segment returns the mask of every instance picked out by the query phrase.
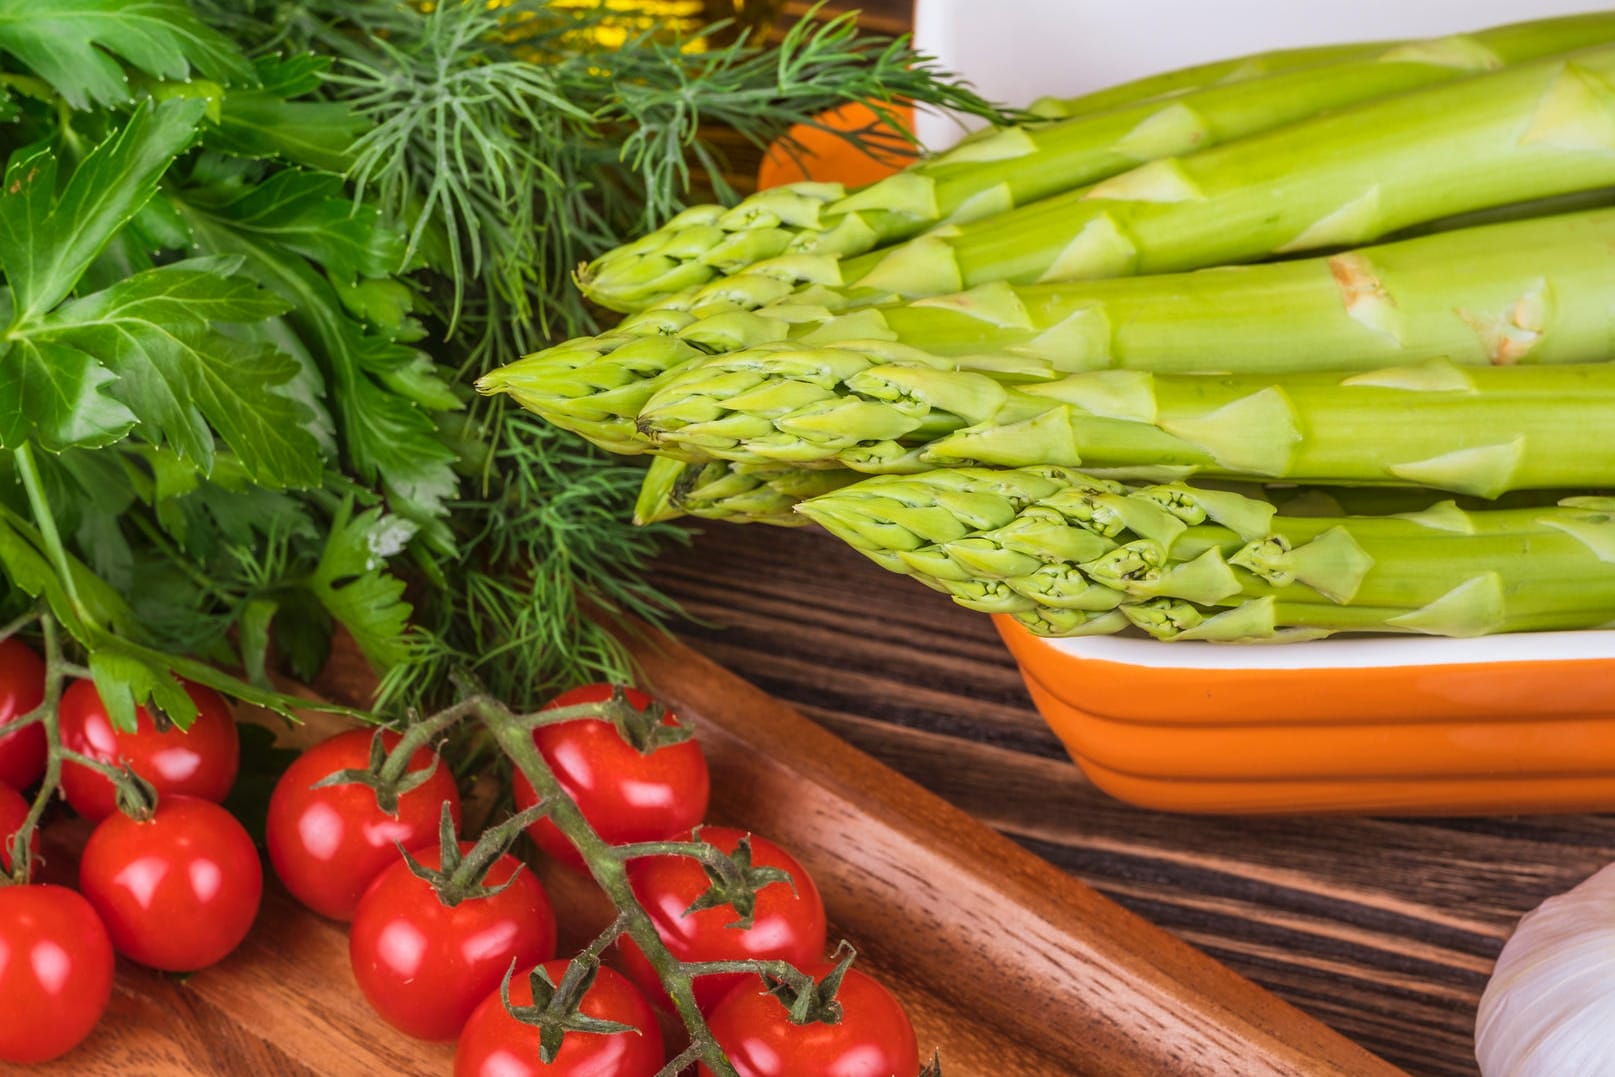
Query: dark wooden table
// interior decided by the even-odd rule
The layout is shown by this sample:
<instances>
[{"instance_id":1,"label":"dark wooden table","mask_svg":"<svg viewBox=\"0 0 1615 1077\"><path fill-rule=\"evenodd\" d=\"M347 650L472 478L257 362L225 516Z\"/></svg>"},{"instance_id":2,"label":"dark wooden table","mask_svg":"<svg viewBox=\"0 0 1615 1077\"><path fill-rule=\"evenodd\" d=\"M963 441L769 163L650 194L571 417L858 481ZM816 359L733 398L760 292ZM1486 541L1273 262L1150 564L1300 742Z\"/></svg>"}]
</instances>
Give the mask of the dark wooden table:
<instances>
[{"instance_id":1,"label":"dark wooden table","mask_svg":"<svg viewBox=\"0 0 1615 1077\"><path fill-rule=\"evenodd\" d=\"M656 575L691 615L677 629L686 642L1047 859L1418 1077L1473 1075L1472 1016L1496 952L1520 915L1615 859L1615 816L1460 819L1374 819L1327 817L1220 818L1161 814L1118 803L1084 781L1028 700L1018 673L988 619L872 564L820 531L711 523L689 548L666 554Z\"/></svg>"}]
</instances>

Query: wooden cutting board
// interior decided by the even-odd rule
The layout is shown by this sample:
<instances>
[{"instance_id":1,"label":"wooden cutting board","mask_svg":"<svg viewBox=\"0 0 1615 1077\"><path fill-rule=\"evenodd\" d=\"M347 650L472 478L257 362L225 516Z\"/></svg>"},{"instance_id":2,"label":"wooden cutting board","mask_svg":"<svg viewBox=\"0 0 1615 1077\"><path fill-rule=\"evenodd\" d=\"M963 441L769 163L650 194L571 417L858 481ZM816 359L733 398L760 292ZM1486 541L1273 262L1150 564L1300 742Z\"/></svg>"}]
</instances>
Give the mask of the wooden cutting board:
<instances>
[{"instance_id":1,"label":"wooden cutting board","mask_svg":"<svg viewBox=\"0 0 1615 1077\"><path fill-rule=\"evenodd\" d=\"M713 820L745 825L791 849L815 876L837 931L857 944L869 969L895 989L913 1016L923 1049L939 1048L951 1077L1008 1074L1114 1077L1317 1075L1388 1077L1402 1072L1016 845L670 637L643 637L631 643L649 685L695 727L713 768ZM120 963L112 1006L103 1024L80 1049L52 1064L16 1072L134 1077L206 1074L447 1075L452 1069L451 1045L416 1043L392 1032L368 1011L348 971L344 927L304 911L271 881L258 922L245 945L222 964L181 980ZM540 865L565 925L563 945L582 943L605 912L591 885ZM70 856L85 835L83 825L67 821L48 833L52 875L71 877ZM364 692L364 675L345 663L320 688L335 699ZM332 719L317 716L287 737L303 744L329 730Z\"/></svg>"}]
</instances>

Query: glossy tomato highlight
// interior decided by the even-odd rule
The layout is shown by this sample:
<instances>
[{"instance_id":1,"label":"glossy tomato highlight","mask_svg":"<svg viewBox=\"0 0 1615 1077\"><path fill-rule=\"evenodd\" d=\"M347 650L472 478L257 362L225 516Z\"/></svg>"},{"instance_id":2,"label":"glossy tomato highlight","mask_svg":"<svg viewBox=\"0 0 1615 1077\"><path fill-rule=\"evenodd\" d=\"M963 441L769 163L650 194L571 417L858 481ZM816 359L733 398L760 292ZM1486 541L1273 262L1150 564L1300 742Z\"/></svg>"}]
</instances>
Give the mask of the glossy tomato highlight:
<instances>
[{"instance_id":1,"label":"glossy tomato highlight","mask_svg":"<svg viewBox=\"0 0 1615 1077\"><path fill-rule=\"evenodd\" d=\"M451 907L444 904L431 883L415 875L402 859L380 874L362 896L349 932L351 966L361 990L374 1009L396 1029L425 1040L455 1040L474 1009L497 987L512 963L528 967L554 955L557 925L548 896L533 873L508 853L493 863L483 884L490 889L515 880L494 895L468 898ZM428 847L413 853L423 867L441 868L440 850ZM461 843L461 852L470 852L471 843Z\"/></svg>"},{"instance_id":2,"label":"glossy tomato highlight","mask_svg":"<svg viewBox=\"0 0 1615 1077\"><path fill-rule=\"evenodd\" d=\"M533 740L561 786L601 838L611 844L659 840L690 831L704 819L711 789L708 769L702 750L693 739L666 745L644 754L623 738L615 724L600 719L581 719L534 729ZM527 829L537 845L547 854L574 867L582 867L581 857L551 820L542 818ZM612 695L611 685L591 684L569 690L547 703L546 710L604 701ZM524 810L538 802L535 790L518 769L513 780L517 808ZM635 710L644 711L653 701L645 693L628 688L627 701ZM677 718L670 711L662 717L662 725L676 726Z\"/></svg>"},{"instance_id":3,"label":"glossy tomato highlight","mask_svg":"<svg viewBox=\"0 0 1615 1077\"><path fill-rule=\"evenodd\" d=\"M187 731L165 724L161 728L145 707L136 708L137 728L131 733L114 728L92 680L77 680L67 687L60 702L60 725L63 747L111 764L125 763L155 787L159 796L173 793L220 803L231 791L239 765L239 741L233 715L224 696L205 686L183 681L183 687L200 711ZM61 787L74 811L95 822L116 812L115 788L107 778L89 768L68 762L62 768Z\"/></svg>"},{"instance_id":4,"label":"glossy tomato highlight","mask_svg":"<svg viewBox=\"0 0 1615 1077\"><path fill-rule=\"evenodd\" d=\"M80 889L100 916L117 951L142 965L172 972L194 971L222 961L245 939L256 917L262 895L262 873L257 850L245 829L227 810L205 799L171 795L161 799L151 819L138 820L117 812L105 819L93 830L80 859Z\"/></svg>"},{"instance_id":5,"label":"glossy tomato highlight","mask_svg":"<svg viewBox=\"0 0 1615 1077\"><path fill-rule=\"evenodd\" d=\"M847 969L836 995L841 1007L840 1019L833 1023L811 1022L799 1025L792 1023L786 1004L765 989L757 976L749 976L729 993L708 1015L709 1029L741 1077L918 1077L919 1061L916 1038L909 1020L898 1000L876 980L854 967ZM821 982L834 966L820 962L802 969ZM697 1069L701 1077L713 1077L704 1063Z\"/></svg>"},{"instance_id":6,"label":"glossy tomato highlight","mask_svg":"<svg viewBox=\"0 0 1615 1077\"><path fill-rule=\"evenodd\" d=\"M631 887L673 956L691 962L744 959L780 959L802 968L823 958L827 928L822 897L806 869L783 849L765 838L751 836L753 866L784 869L795 883L773 882L757 890L754 921L750 927L733 927L737 911L727 905L685 913L712 885L699 860L683 856L653 856L630 860L627 871ZM658 1005L670 1005L653 967L630 937L624 936L617 952L624 971ZM746 976L740 973L697 976L692 985L697 1004L705 1013ZM734 853L747 831L709 825L699 830L699 837L725 853Z\"/></svg>"},{"instance_id":7,"label":"glossy tomato highlight","mask_svg":"<svg viewBox=\"0 0 1615 1077\"><path fill-rule=\"evenodd\" d=\"M86 1038L103 1015L110 997L115 957L106 930L89 902L79 894L62 886L36 884L0 887L0 1061L28 1064L47 1061L67 1053Z\"/></svg>"},{"instance_id":8,"label":"glossy tomato highlight","mask_svg":"<svg viewBox=\"0 0 1615 1077\"><path fill-rule=\"evenodd\" d=\"M275 874L296 899L320 915L339 920L350 920L366 887L386 868L401 861L397 846L412 850L436 842L442 805L447 802L457 826L462 804L451 773L430 749L422 747L410 757L408 775L433 767L424 783L400 796L395 814L382 812L373 789L359 782L314 788L315 784L339 770L363 770L369 763L374 730L366 728L340 733L308 749L281 775L271 796L266 825L266 845ZM402 737L391 730L382 732L384 747L390 751Z\"/></svg>"},{"instance_id":9,"label":"glossy tomato highlight","mask_svg":"<svg viewBox=\"0 0 1615 1077\"><path fill-rule=\"evenodd\" d=\"M507 1012L497 988L476 1007L460 1035L455 1054L454 1077L653 1077L665 1063L662 1036L654 1010L639 990L621 974L602 966L581 1000L579 1010L584 1016L626 1024L633 1030L609 1034L568 1031L554 1060L546 1065L540 1059L539 1029L516 1019ZM511 977L509 993L513 1007L532 1006L531 967L523 967ZM559 985L571 961L564 958L542 963L552 984Z\"/></svg>"},{"instance_id":10,"label":"glossy tomato highlight","mask_svg":"<svg viewBox=\"0 0 1615 1077\"><path fill-rule=\"evenodd\" d=\"M37 722L8 733L3 732L7 724L34 709L44 698L45 665L39 655L19 639L10 637L0 641L0 781L18 790L25 789L39 779L44 770L47 752L46 738L43 726Z\"/></svg>"}]
</instances>

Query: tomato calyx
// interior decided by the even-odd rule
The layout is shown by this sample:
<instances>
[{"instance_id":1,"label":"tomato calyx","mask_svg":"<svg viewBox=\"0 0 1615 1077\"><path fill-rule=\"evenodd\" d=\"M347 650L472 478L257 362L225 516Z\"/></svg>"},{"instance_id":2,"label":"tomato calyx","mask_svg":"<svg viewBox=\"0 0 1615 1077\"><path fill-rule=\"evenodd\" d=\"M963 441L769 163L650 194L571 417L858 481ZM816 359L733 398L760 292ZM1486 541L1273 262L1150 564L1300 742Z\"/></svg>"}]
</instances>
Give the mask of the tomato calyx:
<instances>
[{"instance_id":1,"label":"tomato calyx","mask_svg":"<svg viewBox=\"0 0 1615 1077\"><path fill-rule=\"evenodd\" d=\"M749 930L755 922L757 893L769 885L783 883L795 891L795 882L790 873L782 868L754 866L750 835L740 839L733 853L725 854L710 845L703 846L709 853L698 857L711 883L708 890L696 898L684 912L686 916L706 909L729 907L735 911L738 919L725 926L742 930Z\"/></svg>"},{"instance_id":2,"label":"tomato calyx","mask_svg":"<svg viewBox=\"0 0 1615 1077\"><path fill-rule=\"evenodd\" d=\"M314 789L347 784L358 784L368 787L374 795L378 809L385 815L395 816L399 813L399 798L425 784L432 777L441 761L434 752L428 766L412 771L407 767L419 745L412 737L406 737L397 744L392 753L388 753L383 737L385 729L378 726L372 738L368 765L364 768L354 768L335 771L312 785Z\"/></svg>"},{"instance_id":3,"label":"tomato calyx","mask_svg":"<svg viewBox=\"0 0 1615 1077\"><path fill-rule=\"evenodd\" d=\"M64 747L59 750L63 760L96 771L106 778L114 786L114 800L118 811L138 821L149 821L157 811L158 795L155 785L140 775L126 762L113 764Z\"/></svg>"},{"instance_id":4,"label":"tomato calyx","mask_svg":"<svg viewBox=\"0 0 1615 1077\"><path fill-rule=\"evenodd\" d=\"M598 976L600 965L597 955L584 954L570 962L558 985L551 979L548 971L541 965L530 970L528 981L533 999L533 1005L519 1006L512 1003L510 985L515 968L514 962L500 984L500 999L507 1013L517 1021L539 1030L540 1060L547 1065L553 1063L568 1032L611 1034L635 1032L635 1026L616 1021L592 1017L581 1012L581 1003Z\"/></svg>"},{"instance_id":5,"label":"tomato calyx","mask_svg":"<svg viewBox=\"0 0 1615 1077\"><path fill-rule=\"evenodd\" d=\"M615 847L616 856L624 860L647 856L687 856L699 862L711 885L682 912L683 917L709 909L726 907L734 909L737 919L724 926L739 930L748 930L755 925L757 894L767 886L783 883L797 894L796 882L789 871L776 867L754 865L750 834L740 837L733 852L727 853L700 838L701 829L692 832L693 841L631 843Z\"/></svg>"},{"instance_id":6,"label":"tomato calyx","mask_svg":"<svg viewBox=\"0 0 1615 1077\"><path fill-rule=\"evenodd\" d=\"M503 882L492 886L485 885L486 878L493 865L509 851L524 828L548 814L548 806L542 801L526 811L515 814L494 827L487 828L468 852L462 852L451 807L446 801L441 808L439 832L439 868L428 868L399 842L398 848L410 872L431 886L438 899L445 907L452 908L465 901L495 896L514 884L525 864Z\"/></svg>"},{"instance_id":7,"label":"tomato calyx","mask_svg":"<svg viewBox=\"0 0 1615 1077\"><path fill-rule=\"evenodd\" d=\"M941 1059L940 1050L934 1052L932 1058L920 1072L919 1077L943 1077L943 1069Z\"/></svg>"},{"instance_id":8,"label":"tomato calyx","mask_svg":"<svg viewBox=\"0 0 1615 1077\"><path fill-rule=\"evenodd\" d=\"M625 743L642 755L649 755L663 748L685 742L694 736L693 728L677 720L668 721L668 709L659 700L650 699L643 709L637 708L628 696L628 686L612 683L609 697L603 700L544 709L529 717L530 728L586 719L604 721L614 726Z\"/></svg>"},{"instance_id":9,"label":"tomato calyx","mask_svg":"<svg viewBox=\"0 0 1615 1077\"><path fill-rule=\"evenodd\" d=\"M789 1019L795 1025L819 1024L834 1025L842 1022L843 1008L837 997L844 979L857 956L855 948L843 939L832 956L837 964L820 980L816 981L807 976L806 983L794 983L765 972L763 978L766 988L787 1008Z\"/></svg>"}]
</instances>

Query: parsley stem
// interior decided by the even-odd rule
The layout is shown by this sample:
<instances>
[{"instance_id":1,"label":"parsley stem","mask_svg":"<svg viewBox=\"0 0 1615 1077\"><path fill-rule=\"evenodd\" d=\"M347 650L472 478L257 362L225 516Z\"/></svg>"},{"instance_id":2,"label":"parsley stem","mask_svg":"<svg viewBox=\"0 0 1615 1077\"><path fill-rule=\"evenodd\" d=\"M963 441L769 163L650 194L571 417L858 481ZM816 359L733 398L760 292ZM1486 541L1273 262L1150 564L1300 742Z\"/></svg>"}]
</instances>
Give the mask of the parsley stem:
<instances>
[{"instance_id":1,"label":"parsley stem","mask_svg":"<svg viewBox=\"0 0 1615 1077\"><path fill-rule=\"evenodd\" d=\"M25 440L14 449L14 457L45 551L57 573L75 618L86 627L96 627L78 592L74 574L47 498L31 442Z\"/></svg>"}]
</instances>

